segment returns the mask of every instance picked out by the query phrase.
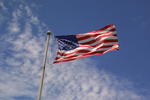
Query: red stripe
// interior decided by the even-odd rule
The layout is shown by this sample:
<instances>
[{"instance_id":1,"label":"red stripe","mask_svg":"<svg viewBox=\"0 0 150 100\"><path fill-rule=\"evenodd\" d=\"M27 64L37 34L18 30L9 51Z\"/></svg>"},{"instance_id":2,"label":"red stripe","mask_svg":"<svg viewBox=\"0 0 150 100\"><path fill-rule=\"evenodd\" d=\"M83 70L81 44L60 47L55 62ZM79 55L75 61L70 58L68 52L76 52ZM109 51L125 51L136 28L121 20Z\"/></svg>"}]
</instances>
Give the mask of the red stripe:
<instances>
[{"instance_id":1,"label":"red stripe","mask_svg":"<svg viewBox=\"0 0 150 100\"><path fill-rule=\"evenodd\" d=\"M95 51L84 55L84 56L88 55L92 55L90 56L95 55L100 55L113 50L118 49L120 48L117 47L115 47L108 50L100 51Z\"/></svg>"},{"instance_id":2,"label":"red stripe","mask_svg":"<svg viewBox=\"0 0 150 100\"><path fill-rule=\"evenodd\" d=\"M80 58L71 58L73 59L69 59L58 61L54 61L54 63L57 63L70 61L75 60Z\"/></svg>"},{"instance_id":3,"label":"red stripe","mask_svg":"<svg viewBox=\"0 0 150 100\"><path fill-rule=\"evenodd\" d=\"M87 39L91 37L95 37L100 35L104 35L109 33L117 31L115 29L111 29L111 30L103 33L95 34L96 32L92 34L86 34L88 35L82 34L77 34L77 36L78 41ZM82 37L78 37L79 36L84 36Z\"/></svg>"},{"instance_id":4,"label":"red stripe","mask_svg":"<svg viewBox=\"0 0 150 100\"><path fill-rule=\"evenodd\" d=\"M97 51L86 54L84 54L84 56L91 55L99 54L99 55L104 53L106 50L104 51Z\"/></svg>"},{"instance_id":5,"label":"red stripe","mask_svg":"<svg viewBox=\"0 0 150 100\"><path fill-rule=\"evenodd\" d=\"M78 53L87 53L91 52L91 50L83 49L81 50L77 50L71 53L62 53L64 54L59 56L66 56ZM114 44L112 45L102 46L97 49L97 50L100 49L112 47L116 44Z\"/></svg>"},{"instance_id":6,"label":"red stripe","mask_svg":"<svg viewBox=\"0 0 150 100\"><path fill-rule=\"evenodd\" d=\"M86 35L82 34L77 34L77 38L78 41L87 39L91 37L96 37L100 35L101 34L90 34ZM83 35L85 37L78 37L78 36L82 36Z\"/></svg>"},{"instance_id":7,"label":"red stripe","mask_svg":"<svg viewBox=\"0 0 150 100\"><path fill-rule=\"evenodd\" d=\"M99 37L108 37L113 36L117 36L117 34L111 34L107 35L103 35Z\"/></svg>"},{"instance_id":8,"label":"red stripe","mask_svg":"<svg viewBox=\"0 0 150 100\"><path fill-rule=\"evenodd\" d=\"M103 43L109 43L118 42L118 40L116 39L112 39L114 40L104 40L93 46L94 47L96 47L102 44Z\"/></svg>"},{"instance_id":9,"label":"red stripe","mask_svg":"<svg viewBox=\"0 0 150 100\"><path fill-rule=\"evenodd\" d=\"M104 42L104 43L107 42L112 42L110 41L105 41L107 40L103 41L105 40L101 41L97 44L95 46L91 46L91 45L87 43L87 45L84 44L86 43L80 43L80 47L86 47L93 48L98 46ZM118 35L116 34L112 34L110 35L105 35L101 37L103 37L116 36ZM116 40L118 39L113 39L113 41ZM112 40L112 39L111 38L111 40Z\"/></svg>"},{"instance_id":10,"label":"red stripe","mask_svg":"<svg viewBox=\"0 0 150 100\"><path fill-rule=\"evenodd\" d=\"M107 45L97 48L97 50L100 49L105 48L109 48L115 46L113 45Z\"/></svg>"},{"instance_id":11,"label":"red stripe","mask_svg":"<svg viewBox=\"0 0 150 100\"><path fill-rule=\"evenodd\" d=\"M56 60L62 59L66 59L73 58L78 56L80 55L71 55L73 56L61 57L56 57L55 61Z\"/></svg>"},{"instance_id":12,"label":"red stripe","mask_svg":"<svg viewBox=\"0 0 150 100\"><path fill-rule=\"evenodd\" d=\"M115 25L114 24L110 24L98 30L96 30L88 33L99 32L103 31L109 28L114 26L115 28Z\"/></svg>"},{"instance_id":13,"label":"red stripe","mask_svg":"<svg viewBox=\"0 0 150 100\"><path fill-rule=\"evenodd\" d=\"M116 27L115 26L114 24L110 24L100 29L101 30L105 30L110 27L114 27L112 26Z\"/></svg>"},{"instance_id":14,"label":"red stripe","mask_svg":"<svg viewBox=\"0 0 150 100\"><path fill-rule=\"evenodd\" d=\"M90 56L99 55L105 54L107 52L119 49L118 47L115 47L108 50L104 51L96 51L91 53L85 54L77 58L75 58L63 59L59 61L56 60L54 63L58 63L63 62L70 61L82 58Z\"/></svg>"},{"instance_id":15,"label":"red stripe","mask_svg":"<svg viewBox=\"0 0 150 100\"><path fill-rule=\"evenodd\" d=\"M88 33L97 33L101 32L105 31L109 31L113 32L117 30L116 29L114 26L113 28L109 30L103 29L105 30L101 29L91 32ZM109 26L108 28L110 28ZM103 33L101 33L101 34L102 34Z\"/></svg>"},{"instance_id":16,"label":"red stripe","mask_svg":"<svg viewBox=\"0 0 150 100\"><path fill-rule=\"evenodd\" d=\"M101 45L103 43L100 44L96 46L84 45L80 45L80 47L84 47L91 48L95 48ZM114 44L110 44L109 46L109 44L101 46L102 47L109 47L117 44L115 42Z\"/></svg>"},{"instance_id":17,"label":"red stripe","mask_svg":"<svg viewBox=\"0 0 150 100\"><path fill-rule=\"evenodd\" d=\"M87 53L91 51L89 50L84 49L80 50L77 50L71 53L63 53L63 56L67 56L75 53ZM61 54L60 56L62 56Z\"/></svg>"},{"instance_id":18,"label":"red stripe","mask_svg":"<svg viewBox=\"0 0 150 100\"><path fill-rule=\"evenodd\" d=\"M80 44L85 45L89 45L96 42L97 41L101 39L101 37L98 38L84 43L80 43ZM118 40L116 39L110 39L106 40L103 40L99 42L101 43L106 42L104 43L114 42L118 42Z\"/></svg>"},{"instance_id":19,"label":"red stripe","mask_svg":"<svg viewBox=\"0 0 150 100\"><path fill-rule=\"evenodd\" d=\"M57 55L63 56L64 54L64 52L59 52L58 50Z\"/></svg>"}]
</instances>

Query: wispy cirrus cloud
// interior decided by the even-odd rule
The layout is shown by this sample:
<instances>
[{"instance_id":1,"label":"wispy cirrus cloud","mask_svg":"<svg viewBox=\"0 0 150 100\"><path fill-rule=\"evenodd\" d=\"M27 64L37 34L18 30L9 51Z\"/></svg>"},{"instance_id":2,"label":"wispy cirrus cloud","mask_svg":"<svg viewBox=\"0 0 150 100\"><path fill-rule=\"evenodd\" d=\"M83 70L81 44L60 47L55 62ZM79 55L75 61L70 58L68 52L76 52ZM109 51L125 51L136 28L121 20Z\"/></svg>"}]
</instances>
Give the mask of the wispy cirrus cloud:
<instances>
[{"instance_id":1,"label":"wispy cirrus cloud","mask_svg":"<svg viewBox=\"0 0 150 100\"><path fill-rule=\"evenodd\" d=\"M38 17L39 16L35 16L31 8L24 3L21 2L17 8L10 10L11 16L11 20L8 24L8 28L5 29L9 32L0 40L3 43L8 46L2 51L3 57L1 55L0 68L0 100L21 100L25 99L30 100L35 100L38 92L39 79L41 70L41 66L43 57L43 53L45 38L41 33L45 31L46 27ZM46 72L43 97L46 100L52 99L53 100L147 100L144 96L139 94L129 82L122 79L119 79L115 76L102 70L97 70L96 66L95 66L87 59L77 60L72 62L66 63L55 64L50 66L49 62L51 62L53 58L49 57ZM9 13L9 7L2 5L7 8ZM34 34L38 32L40 34ZM11 3L15 3L16 1Z\"/></svg>"},{"instance_id":2,"label":"wispy cirrus cloud","mask_svg":"<svg viewBox=\"0 0 150 100\"><path fill-rule=\"evenodd\" d=\"M37 89L39 73L40 68L41 64L41 59L43 48L42 49L43 43L41 42L44 38L39 35L34 36L32 32L33 32L33 28L32 30L33 25L38 25L36 32L38 33L41 32L42 26L38 18L37 17L35 21L35 17L30 8L27 9L21 2L20 5L11 12L7 12L12 13L10 17L11 17L11 21L7 23L8 27L4 30L8 30L8 33L3 35L5 35L1 40L4 44L4 45L0 47L4 47L4 49L2 52L5 57L1 57L1 64L0 66L1 72L2 77L0 77L0 99L5 100L19 100L16 98L34 98L36 94ZM7 47L4 46L7 45ZM33 20L34 17L34 22Z\"/></svg>"},{"instance_id":3,"label":"wispy cirrus cloud","mask_svg":"<svg viewBox=\"0 0 150 100\"><path fill-rule=\"evenodd\" d=\"M87 60L83 61L75 61L71 63L60 64L53 67L48 68L47 75L45 91L45 99L52 98L50 99L61 100L146 100L143 96L138 94L133 88L133 87L130 83L130 82L119 79L113 75L102 70L100 71L97 70L95 65L94 67L92 63L88 63L92 60Z\"/></svg>"},{"instance_id":4,"label":"wispy cirrus cloud","mask_svg":"<svg viewBox=\"0 0 150 100\"><path fill-rule=\"evenodd\" d=\"M8 28L9 32L15 33L20 31L20 28L18 20L19 20L19 17L21 17L21 11L18 9L12 13L12 19L10 23L9 22L9 27Z\"/></svg>"},{"instance_id":5,"label":"wispy cirrus cloud","mask_svg":"<svg viewBox=\"0 0 150 100\"><path fill-rule=\"evenodd\" d=\"M0 9L6 10L7 9L2 1L0 3Z\"/></svg>"},{"instance_id":6,"label":"wispy cirrus cloud","mask_svg":"<svg viewBox=\"0 0 150 100\"><path fill-rule=\"evenodd\" d=\"M0 27L3 22L4 22L5 16L3 16L4 12L8 11L7 10L6 6L4 5L3 1L0 1L0 13L1 11L0 16Z\"/></svg>"}]
</instances>

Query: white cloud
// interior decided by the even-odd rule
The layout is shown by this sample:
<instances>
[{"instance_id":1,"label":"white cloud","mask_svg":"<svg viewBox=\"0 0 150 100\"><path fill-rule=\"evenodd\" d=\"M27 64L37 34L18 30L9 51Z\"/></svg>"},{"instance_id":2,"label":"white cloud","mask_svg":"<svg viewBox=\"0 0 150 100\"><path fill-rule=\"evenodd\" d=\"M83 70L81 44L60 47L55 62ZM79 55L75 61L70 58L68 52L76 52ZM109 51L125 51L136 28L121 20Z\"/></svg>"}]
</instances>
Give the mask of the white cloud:
<instances>
[{"instance_id":1,"label":"white cloud","mask_svg":"<svg viewBox=\"0 0 150 100\"><path fill-rule=\"evenodd\" d=\"M47 70L47 74L45 94L45 99L51 98L57 100L144 100L144 98L136 93L134 90L127 88L131 86L129 85L125 85L129 82L122 82L121 80L117 80L117 78L113 75L110 74L103 71L98 71L95 66L94 66L86 61L87 60L83 61L79 60L80 61L75 61L71 63L65 63L59 64L53 67L48 67Z\"/></svg>"},{"instance_id":2,"label":"white cloud","mask_svg":"<svg viewBox=\"0 0 150 100\"><path fill-rule=\"evenodd\" d=\"M2 1L0 1L0 9L7 10L7 9Z\"/></svg>"},{"instance_id":3,"label":"white cloud","mask_svg":"<svg viewBox=\"0 0 150 100\"><path fill-rule=\"evenodd\" d=\"M19 18L21 15L21 11L18 9L12 13L12 20L9 24L9 27L8 28L11 33L16 33L20 31L19 22L18 23Z\"/></svg>"},{"instance_id":4,"label":"white cloud","mask_svg":"<svg viewBox=\"0 0 150 100\"><path fill-rule=\"evenodd\" d=\"M33 33L33 26L37 28L37 33L41 33L44 29L45 25L39 20L37 16L34 15L31 9L27 6L22 5L17 9L13 10L12 16L12 20L9 24L9 33L7 37L2 41L7 43L9 47L2 52L7 55L5 58L0 58L6 62L2 62L5 64L0 65L0 100L15 100L15 97L20 97L22 96L31 97L35 99L38 93L37 89L39 84L39 79L41 68L43 56L43 49L45 41L45 37L41 36L41 34L38 35ZM134 89L128 88L133 86L129 84L128 85L128 81L118 80L115 76L111 74L101 70L97 70L96 66L90 63L92 60L85 59L73 61L69 63L62 63L50 66L49 62L52 62L53 59L49 56L46 72L45 82L43 94L43 98L46 100L52 99L53 100L147 100L143 96L138 94ZM24 20L22 23L20 19Z\"/></svg>"},{"instance_id":5,"label":"white cloud","mask_svg":"<svg viewBox=\"0 0 150 100\"><path fill-rule=\"evenodd\" d=\"M7 11L7 9L3 2L4 1L0 1L0 13L1 11L0 16L0 25L4 23L2 22L6 22L4 20L7 18L1 14L3 13L6 13Z\"/></svg>"}]
</instances>

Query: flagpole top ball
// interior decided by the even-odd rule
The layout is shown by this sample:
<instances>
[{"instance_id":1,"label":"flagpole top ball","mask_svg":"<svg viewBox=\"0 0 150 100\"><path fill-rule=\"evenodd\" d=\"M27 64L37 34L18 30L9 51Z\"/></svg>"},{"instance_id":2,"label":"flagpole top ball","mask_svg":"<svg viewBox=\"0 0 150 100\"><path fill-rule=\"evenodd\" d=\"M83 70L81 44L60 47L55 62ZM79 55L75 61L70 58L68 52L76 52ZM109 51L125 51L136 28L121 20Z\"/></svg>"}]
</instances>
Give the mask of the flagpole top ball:
<instances>
[{"instance_id":1,"label":"flagpole top ball","mask_svg":"<svg viewBox=\"0 0 150 100\"><path fill-rule=\"evenodd\" d=\"M53 32L49 31L48 30L47 35L51 35L51 33Z\"/></svg>"}]
</instances>

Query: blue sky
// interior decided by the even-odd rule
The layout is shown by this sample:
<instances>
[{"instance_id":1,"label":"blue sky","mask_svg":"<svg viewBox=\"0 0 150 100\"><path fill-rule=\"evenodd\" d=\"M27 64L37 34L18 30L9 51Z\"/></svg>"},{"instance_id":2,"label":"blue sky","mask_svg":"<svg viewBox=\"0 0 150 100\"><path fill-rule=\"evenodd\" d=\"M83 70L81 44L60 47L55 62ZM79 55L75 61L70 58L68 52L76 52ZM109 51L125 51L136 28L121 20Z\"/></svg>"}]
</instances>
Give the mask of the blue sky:
<instances>
[{"instance_id":1,"label":"blue sky","mask_svg":"<svg viewBox=\"0 0 150 100\"><path fill-rule=\"evenodd\" d=\"M47 65L47 68L45 86L43 96L44 100L117 100L148 100L150 94L150 90L149 65L150 47L149 45L150 41L149 36L150 15L149 10L150 0L123 0L125 1L115 0L65 0L58 1L56 0L21 0L23 1L15 0L10 1L8 0L1 0L0 3L0 44L0 99L5 100L34 100L37 94L43 54L43 49L46 37L45 32L50 29L54 35L58 35L82 33L88 32L97 29L101 28L109 24L116 24L119 38L120 50L110 52L104 55L85 58L74 61L58 64L48 67L55 56L56 48L56 44L53 38L51 42L51 48Z\"/></svg>"}]
</instances>

